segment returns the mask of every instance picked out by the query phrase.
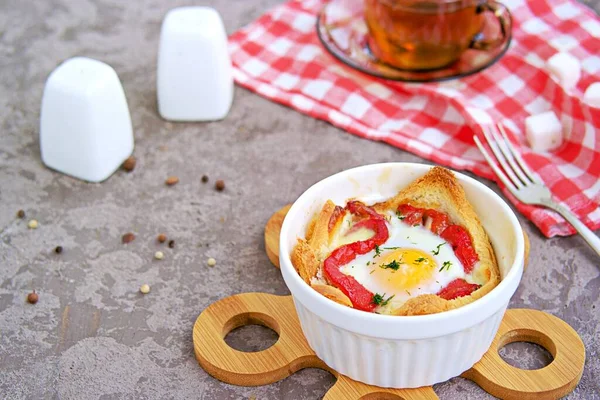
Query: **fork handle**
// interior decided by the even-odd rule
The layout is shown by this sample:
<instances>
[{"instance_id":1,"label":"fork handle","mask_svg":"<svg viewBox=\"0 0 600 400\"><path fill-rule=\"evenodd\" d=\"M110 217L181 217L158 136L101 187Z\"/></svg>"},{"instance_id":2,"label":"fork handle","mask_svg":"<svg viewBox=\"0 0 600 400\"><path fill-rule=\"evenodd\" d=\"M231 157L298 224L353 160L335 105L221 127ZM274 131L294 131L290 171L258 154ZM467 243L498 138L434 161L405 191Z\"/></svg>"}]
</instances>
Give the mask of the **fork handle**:
<instances>
[{"instance_id":1,"label":"fork handle","mask_svg":"<svg viewBox=\"0 0 600 400\"><path fill-rule=\"evenodd\" d=\"M565 218L578 232L596 253L600 256L600 238L584 224L578 219L578 217L565 207L552 201L548 201L543 204L557 212Z\"/></svg>"}]
</instances>

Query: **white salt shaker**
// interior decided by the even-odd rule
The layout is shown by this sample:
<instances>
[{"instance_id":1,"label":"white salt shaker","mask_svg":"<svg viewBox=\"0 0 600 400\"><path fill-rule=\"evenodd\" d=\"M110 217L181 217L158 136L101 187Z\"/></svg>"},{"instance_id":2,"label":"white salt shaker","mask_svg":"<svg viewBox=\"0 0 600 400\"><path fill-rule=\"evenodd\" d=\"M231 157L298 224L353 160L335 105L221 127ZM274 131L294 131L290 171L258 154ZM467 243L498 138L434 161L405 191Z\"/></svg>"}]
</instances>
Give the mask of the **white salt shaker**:
<instances>
[{"instance_id":1,"label":"white salt shaker","mask_svg":"<svg viewBox=\"0 0 600 400\"><path fill-rule=\"evenodd\" d=\"M228 52L226 32L221 18L217 11L209 7L180 7L168 12L163 21L158 54L157 81L158 111L164 119L175 121L206 121L223 119L229 111L233 98L233 80L231 63Z\"/></svg>"},{"instance_id":2,"label":"white salt shaker","mask_svg":"<svg viewBox=\"0 0 600 400\"><path fill-rule=\"evenodd\" d=\"M84 57L75 57L63 62L51 73L46 82L42 100L40 122L40 144L42 161L50 168L83 180L93 182L100 182L110 177L133 152L134 142L131 120L125 95L118 76L112 67L102 62Z\"/></svg>"}]
</instances>

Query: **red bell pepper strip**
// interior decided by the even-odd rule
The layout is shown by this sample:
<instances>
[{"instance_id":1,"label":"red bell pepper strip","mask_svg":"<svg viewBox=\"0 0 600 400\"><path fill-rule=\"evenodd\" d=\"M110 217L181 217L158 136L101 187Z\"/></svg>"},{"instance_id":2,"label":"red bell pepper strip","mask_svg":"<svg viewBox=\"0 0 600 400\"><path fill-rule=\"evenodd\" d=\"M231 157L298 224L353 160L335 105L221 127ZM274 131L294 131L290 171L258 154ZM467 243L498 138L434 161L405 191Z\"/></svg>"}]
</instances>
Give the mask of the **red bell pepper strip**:
<instances>
[{"instance_id":1,"label":"red bell pepper strip","mask_svg":"<svg viewBox=\"0 0 600 400\"><path fill-rule=\"evenodd\" d=\"M431 225L430 230L437 235L441 235L441 234L450 224L448 216L444 213L431 209L427 209L424 213L424 218L430 218L432 222Z\"/></svg>"},{"instance_id":2,"label":"red bell pepper strip","mask_svg":"<svg viewBox=\"0 0 600 400\"><path fill-rule=\"evenodd\" d=\"M340 266L352 261L357 256L348 244L335 250L324 262L324 271L325 275L330 282L344 293L351 301L355 309L371 312L376 306L373 302L373 298L374 294L368 290L353 277L345 274L340 271Z\"/></svg>"},{"instance_id":3,"label":"red bell pepper strip","mask_svg":"<svg viewBox=\"0 0 600 400\"><path fill-rule=\"evenodd\" d=\"M377 306L373 301L374 294L367 289L353 277L345 274L340 271L340 267L347 264L353 260L359 255L365 254L371 251L377 246L382 245L389 238L389 233L384 218L372 209L359 202L354 201L347 204L347 209L352 213L359 216L367 216L370 218L359 222L354 226L360 228L366 228L371 230L375 233L371 238L363 241L359 241L345 245L333 251L331 255L325 260L323 270L327 280L342 291L351 301L354 308L365 311L372 311Z\"/></svg>"},{"instance_id":4,"label":"red bell pepper strip","mask_svg":"<svg viewBox=\"0 0 600 400\"><path fill-rule=\"evenodd\" d=\"M454 280L448 284L445 288L442 289L436 294L440 297L447 300L452 300L456 298L465 296L469 295L473 292L481 287L480 285L476 284L471 284L460 278Z\"/></svg>"},{"instance_id":5,"label":"red bell pepper strip","mask_svg":"<svg viewBox=\"0 0 600 400\"><path fill-rule=\"evenodd\" d=\"M423 216L425 209L417 208L408 204L400 204L397 210L400 215L400 217L403 222L412 226L417 224L420 225L423 223Z\"/></svg>"},{"instance_id":6,"label":"red bell pepper strip","mask_svg":"<svg viewBox=\"0 0 600 400\"><path fill-rule=\"evenodd\" d=\"M442 232L441 237L452 246L457 257L463 265L465 273L471 273L478 259L477 253L474 250L470 236L466 229L458 225L450 225Z\"/></svg>"},{"instance_id":7,"label":"red bell pepper strip","mask_svg":"<svg viewBox=\"0 0 600 400\"><path fill-rule=\"evenodd\" d=\"M361 216L368 216L374 219L384 220L385 218L374 210L373 208L369 207L358 201L351 201L347 203L346 208L353 214Z\"/></svg>"}]
</instances>

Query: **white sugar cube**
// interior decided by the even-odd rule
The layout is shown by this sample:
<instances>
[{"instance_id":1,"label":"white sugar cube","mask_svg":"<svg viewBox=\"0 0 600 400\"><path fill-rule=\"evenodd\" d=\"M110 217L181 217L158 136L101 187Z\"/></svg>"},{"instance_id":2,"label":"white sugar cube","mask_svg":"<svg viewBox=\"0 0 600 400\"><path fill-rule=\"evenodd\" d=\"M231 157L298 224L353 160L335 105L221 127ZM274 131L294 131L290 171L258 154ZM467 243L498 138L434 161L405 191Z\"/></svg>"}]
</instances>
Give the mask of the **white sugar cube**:
<instances>
[{"instance_id":1,"label":"white sugar cube","mask_svg":"<svg viewBox=\"0 0 600 400\"><path fill-rule=\"evenodd\" d=\"M548 111L543 113L527 117L525 120L526 134L527 139L532 150L541 152L553 150L559 147L562 143L563 139L561 123L553 111Z\"/></svg>"},{"instance_id":2,"label":"white sugar cube","mask_svg":"<svg viewBox=\"0 0 600 400\"><path fill-rule=\"evenodd\" d=\"M581 76L581 65L578 59L567 53L557 53L549 59L546 64L547 69L558 81L561 86L566 90L573 89L577 84Z\"/></svg>"},{"instance_id":3,"label":"white sugar cube","mask_svg":"<svg viewBox=\"0 0 600 400\"><path fill-rule=\"evenodd\" d=\"M583 98L584 102L593 107L600 108L600 82L597 82L590 85L586 90Z\"/></svg>"}]
</instances>

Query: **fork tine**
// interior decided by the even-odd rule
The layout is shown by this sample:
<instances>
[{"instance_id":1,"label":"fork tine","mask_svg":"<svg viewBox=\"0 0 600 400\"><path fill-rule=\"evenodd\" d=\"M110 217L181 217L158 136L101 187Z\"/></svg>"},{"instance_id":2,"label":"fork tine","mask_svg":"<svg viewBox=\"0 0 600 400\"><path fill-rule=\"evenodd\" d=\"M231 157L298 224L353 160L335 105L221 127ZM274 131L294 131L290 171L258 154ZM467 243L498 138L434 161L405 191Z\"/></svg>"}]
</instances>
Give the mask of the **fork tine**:
<instances>
[{"instance_id":1,"label":"fork tine","mask_svg":"<svg viewBox=\"0 0 600 400\"><path fill-rule=\"evenodd\" d=\"M504 128L502 124L498 124L498 129L503 137L505 142L506 142L507 146L513 155L518 164L522 170L532 183L544 184L536 176L524 161L519 153L512 144L508 137Z\"/></svg>"},{"instance_id":2,"label":"fork tine","mask_svg":"<svg viewBox=\"0 0 600 400\"><path fill-rule=\"evenodd\" d=\"M496 140L492 139L486 128L482 128L483 133L486 140L490 148L495 156L497 160L516 188L519 189L523 187L523 183L518 179L510 167L507 163L503 155L499 149L499 146Z\"/></svg>"},{"instance_id":3,"label":"fork tine","mask_svg":"<svg viewBox=\"0 0 600 400\"><path fill-rule=\"evenodd\" d=\"M513 195L517 188L514 184L510 181L502 171L496 164L483 145L477 136L473 136L474 140L477 146L480 150L486 160L497 176L509 190Z\"/></svg>"},{"instance_id":4,"label":"fork tine","mask_svg":"<svg viewBox=\"0 0 600 400\"><path fill-rule=\"evenodd\" d=\"M496 125L497 130L492 130L492 135L497 142L498 146L513 170L525 187L526 186L531 183L517 163L514 157L514 155L508 147L510 144L506 136L502 135L501 138L498 132L501 129L499 124Z\"/></svg>"}]
</instances>

